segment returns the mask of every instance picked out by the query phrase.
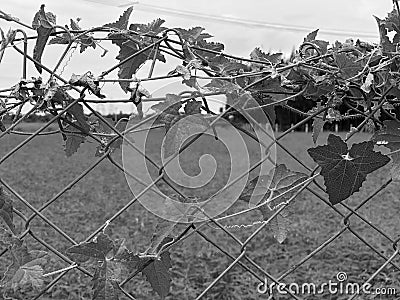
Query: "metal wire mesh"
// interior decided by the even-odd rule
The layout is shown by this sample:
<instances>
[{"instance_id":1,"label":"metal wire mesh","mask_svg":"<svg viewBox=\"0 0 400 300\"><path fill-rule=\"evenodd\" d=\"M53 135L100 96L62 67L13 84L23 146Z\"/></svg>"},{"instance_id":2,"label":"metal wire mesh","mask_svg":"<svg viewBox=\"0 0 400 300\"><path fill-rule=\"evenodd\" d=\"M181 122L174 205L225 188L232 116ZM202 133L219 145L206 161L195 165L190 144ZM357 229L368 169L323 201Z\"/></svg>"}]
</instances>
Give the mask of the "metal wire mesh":
<instances>
[{"instance_id":1,"label":"metal wire mesh","mask_svg":"<svg viewBox=\"0 0 400 300\"><path fill-rule=\"evenodd\" d=\"M303 120L273 139L277 146L297 163L309 171L309 179L303 182L294 196L268 219L250 228L258 227L243 240L235 234L232 227L227 226L222 222L230 217L211 218L202 224L188 224L182 235L162 251L171 251L191 235L197 235L212 246L229 259L230 263L226 268L215 277L214 281L198 294L196 299L203 299L207 297L207 293L214 288L232 269L239 267L253 276L254 280L264 284L266 278L277 285L283 282L319 253L329 248L335 240L346 234L366 245L370 250L380 258L380 267L368 271L373 272L362 284L371 283L389 264L399 272L398 256L399 252L397 245L399 239L390 236L360 213L360 209L366 205L392 182L390 178L355 207L342 203L337 206L332 206L323 194L326 189L316 180L320 175L307 165L287 148L281 141L294 130L306 123L323 111L323 109L312 114L301 113L306 116ZM0 182L17 200L32 212L29 216L15 209L15 213L24 222L25 231L18 236L23 239L30 237L35 240L69 266L41 290L34 299L38 299L45 295L48 290L60 283L67 273L77 270L86 276L93 277L92 273L74 262L63 253L63 249L57 249L40 237L31 226L34 220L44 224L52 229L72 246L79 244L67 232L58 226L46 212L46 210L102 163L107 162L122 172L125 172L123 166L115 160L110 145L119 139L126 139L125 133L132 132L150 119L146 119L122 132L108 123L106 119L93 108L93 103L122 102L132 102L128 99L107 101L109 100L85 99L85 89L75 89L82 95L67 106L55 113L51 120L34 132L28 133L15 130L29 115L34 114L39 105L35 105L25 115L18 119L5 131L0 134L0 140L13 134L27 136L27 138L13 148L0 159L0 166L15 155L22 147L28 147L27 143L40 136L45 135L60 134L61 130L45 131L51 124L63 119L63 114L76 103L81 103L95 116L109 126L112 133L107 136L111 137L105 146L100 135L95 133L88 133L89 137L95 142L104 147L104 152L99 158L72 180L55 195L39 207L33 206L28 198L22 196L18 193L13 184L8 183L2 176ZM250 244L260 238L272 220L304 190L315 196L342 220L343 224L340 230L333 234L300 260L289 268L282 270L279 276L273 276L268 270L268 266L262 266L248 254L248 248ZM161 38L153 36L154 42L132 55L122 62L103 72L100 77L101 81L108 82L104 77L123 63L152 48L165 49L172 55L182 58L182 52L170 44L183 46L182 41L178 42L170 39L165 33ZM393 249L392 253L383 253L356 231L359 226L352 226L355 219L371 229L377 235L381 236ZM40 65L44 70L63 83L69 83L57 71L63 59L68 53L69 46L65 52L56 68L52 69L40 63L27 54L27 40L26 35L23 31L19 30L25 37L25 49L21 50L16 45L12 47L24 57L23 78L26 78L26 65L28 60ZM223 242L214 240L203 231L207 224L212 224L214 228L219 228L236 246L235 254L227 251ZM110 218L103 220L103 224L86 237L85 241L90 241L109 224L115 222L137 201L137 197L128 202ZM126 298L135 299L125 287L130 280L138 274L132 274L119 284ZM160 174L146 190L150 189L160 181L169 184L169 180L165 180L163 170L165 166L157 165ZM155 58L150 70L148 78L142 78L141 81L154 80L175 77L176 75L153 77ZM364 120L357 128L358 133L362 129L375 112L385 102L383 97L380 103ZM303 299L301 295L295 294L285 286L286 297L297 299ZM179 153L190 147L195 140L191 140ZM162 98L146 99L146 101L162 101ZM300 95L296 94L285 98L282 102ZM347 299L354 299L360 295L350 295ZM16 102L14 107L21 106L25 103ZM0 253L1 257L7 252L6 248ZM250 132L240 128L244 132L251 136ZM225 113L221 113L217 118L222 118ZM204 51L213 51L205 49L198 49ZM253 60L246 60L252 62L258 62Z\"/></svg>"}]
</instances>

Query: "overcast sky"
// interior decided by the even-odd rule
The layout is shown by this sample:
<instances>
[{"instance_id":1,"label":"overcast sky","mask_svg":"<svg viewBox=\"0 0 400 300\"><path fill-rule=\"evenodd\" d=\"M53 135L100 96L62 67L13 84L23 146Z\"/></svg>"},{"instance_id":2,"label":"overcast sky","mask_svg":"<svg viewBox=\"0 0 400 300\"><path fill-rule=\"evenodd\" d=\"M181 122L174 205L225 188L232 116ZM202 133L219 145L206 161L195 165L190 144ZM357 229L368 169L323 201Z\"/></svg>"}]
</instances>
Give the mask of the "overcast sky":
<instances>
[{"instance_id":1,"label":"overcast sky","mask_svg":"<svg viewBox=\"0 0 400 300\"><path fill-rule=\"evenodd\" d=\"M344 0L328 1L314 0L290 1L272 0L265 1L253 0L242 1L222 0L199 0L195 1L181 0L139 0L135 6L130 22L149 22L156 18L166 19L166 26L188 28L192 26L202 26L219 41L224 43L226 53L247 57L257 45L266 51L278 52L289 52L300 44L307 33L315 29L320 28L319 38L332 42L349 38L360 39L373 42L379 42L376 22L373 15L383 18L392 8L392 0L360 0L354 1ZM57 24L62 25L68 24L70 18L82 18L80 24L84 29L115 21L126 8L117 6L129 3L129 0L70 0L66 1L46 0L1 0L1 10L19 18L22 22L31 24L34 15L42 3L46 5L46 10L55 13L57 17ZM109 50L105 58L100 58L102 49L89 49L82 55L74 54L63 74L68 79L73 72L79 74L90 70L96 75L116 62L117 47L106 42L103 46ZM0 89L17 83L21 76L20 70L22 59L8 48L0 66ZM42 61L48 65L53 66L63 46L51 45L45 49ZM125 96L117 85L105 84L104 93L111 98L117 99ZM157 66L155 72L160 75L164 75L176 66L176 62L172 60L167 66ZM17 25L0 19L0 27L5 31ZM118 111L122 106L107 107L97 107L105 112L111 110ZM28 77L39 75L31 64ZM157 87L154 83L146 86L152 94ZM124 110L133 111L133 105L123 106ZM116 72L112 72L108 78L116 78ZM33 43L28 51L33 52ZM28 30L28 36L35 33Z\"/></svg>"}]
</instances>

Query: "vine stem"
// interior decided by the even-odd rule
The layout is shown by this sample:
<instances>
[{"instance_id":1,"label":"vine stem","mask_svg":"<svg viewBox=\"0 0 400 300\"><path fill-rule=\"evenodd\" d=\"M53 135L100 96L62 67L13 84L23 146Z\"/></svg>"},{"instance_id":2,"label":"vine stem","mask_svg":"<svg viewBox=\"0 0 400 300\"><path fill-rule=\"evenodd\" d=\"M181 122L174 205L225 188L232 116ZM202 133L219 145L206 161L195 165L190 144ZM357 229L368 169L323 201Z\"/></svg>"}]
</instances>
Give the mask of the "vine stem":
<instances>
[{"instance_id":1,"label":"vine stem","mask_svg":"<svg viewBox=\"0 0 400 300\"><path fill-rule=\"evenodd\" d=\"M42 275L43 277L47 277L51 276L56 275L63 272L68 271L77 267L79 266L75 263L65 268L61 269L48 273Z\"/></svg>"}]
</instances>

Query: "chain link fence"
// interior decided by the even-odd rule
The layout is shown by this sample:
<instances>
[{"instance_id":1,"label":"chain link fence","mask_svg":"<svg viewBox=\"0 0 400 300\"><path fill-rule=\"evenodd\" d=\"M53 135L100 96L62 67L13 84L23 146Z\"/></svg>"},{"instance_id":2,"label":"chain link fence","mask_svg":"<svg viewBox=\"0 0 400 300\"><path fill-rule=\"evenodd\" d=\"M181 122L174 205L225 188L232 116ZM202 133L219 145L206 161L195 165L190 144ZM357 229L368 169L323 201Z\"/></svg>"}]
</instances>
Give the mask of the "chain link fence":
<instances>
[{"instance_id":1,"label":"chain link fence","mask_svg":"<svg viewBox=\"0 0 400 300\"><path fill-rule=\"evenodd\" d=\"M354 200L333 206L328 199L316 168L308 163L285 142L288 137L294 143L308 135L300 135L297 139L292 132L315 118L321 118L327 108L323 107L311 113L290 106L287 101L299 97L305 91L289 94L284 93L278 103L261 104L262 109L278 104L298 113L304 118L291 128L272 137L274 147L290 164L308 172L308 178L284 192L291 196L267 218L260 221L249 222L254 216L255 208L247 208L222 216L211 217L202 211L206 219L200 222L182 224L180 234L163 246L162 252L171 252L185 245L187 241L200 241L220 257L225 257L219 266L208 265L211 260L193 256L202 266L193 266L209 273L205 282L182 283L182 289L191 289L190 284L196 285L185 299L312 299L318 298L343 299L398 299L394 288L399 292L399 281L393 278L399 275L398 223L395 219L387 220L391 230L383 223L375 224L373 216L365 207L379 211L379 206L369 204L374 201L398 201L396 197L388 200L380 199L384 190L393 185L392 180L376 179L380 183L368 187L361 193L362 199ZM11 147L0 159L0 166L5 164L19 152L30 147L29 143L45 136L60 135L89 139L98 146L96 158L87 168L76 175L64 174L71 180L63 187L59 187L56 194L40 205L31 199L36 198L34 186L29 196L19 194L18 187L25 182L8 182L3 173L0 179L3 189L12 195L16 222L25 229L17 234L20 239L32 241L48 252L64 266L63 270L47 274L46 278L51 279L31 299L48 299L50 292L69 285L64 279L73 272L81 277L91 278L96 274L75 262L65 253L65 248L55 246L40 233L42 226L55 232L54 236L65 241L71 247L83 241L90 241L114 223L124 224L124 215L135 206L142 194L126 200L120 209L115 209L116 205L109 204L107 208L113 215L101 220L86 220L101 225L83 239L77 240L59 225L48 211L67 193L92 173L100 165L109 164L134 181L142 182L142 178L128 172L120 160L115 145L124 141L124 147L132 147L138 150L138 146L128 138L126 134L139 132L143 126L160 117L162 113L135 122L129 126L122 128L123 119L113 124L96 111L93 104L102 103L133 103L136 98L119 100L97 99L87 99L86 94L90 86L81 87L73 86L62 75L58 70L64 58L68 56L72 43L68 46L56 68L46 67L27 53L28 38L23 30L16 30L23 35L24 50L11 41L11 47L23 56L23 79L27 80L26 66L30 62L38 65L54 79L61 83L69 86L81 95L60 108L49 101L47 108L53 115L50 121L31 132L18 130L24 120L41 108L46 101L33 101L27 113L17 116L9 127L0 134L0 140L9 142L15 134L27 137ZM178 33L167 29L159 36L148 36L152 41L149 45L134 53L100 75L98 82L120 82L135 83L177 77L181 78L183 74L172 74L165 76L153 76L157 52L162 50L166 53L182 59L187 42L174 40L169 35ZM293 207L291 213L301 220L301 213L320 213L331 220L333 230L319 233L319 225L303 219L297 226L305 226L304 234L318 237L312 244L313 248L297 249L297 253L291 253L290 230L288 241L281 244L268 240L266 236L271 236L271 223L289 208ZM386 295L337 292L330 294L327 289L320 293L302 293L289 283L303 278L296 288L314 278L309 277L310 273L327 274L322 280L336 282L336 288L347 279L345 272L358 272L356 279L360 289L372 283L387 284ZM104 79L107 75L123 64L135 59L147 51L155 51L148 78L134 79ZM79 103L107 129L102 133L84 129L74 115L70 121L68 115ZM184 199L188 197L165 176L166 163L153 162L144 151L143 156L156 166L158 173L152 184L146 186L143 194L162 183ZM119 284L124 299L141 299L135 291L143 282L138 271L126 276ZM360 124L351 134L357 136L380 107L376 107L368 114L362 114ZM5 107L6 112L25 105L30 99L16 99L10 95ZM180 100L197 99L202 101L219 93L199 94L190 92L181 94ZM252 129L232 122L232 126L251 140L259 142ZM192 145L207 131L205 130L186 143L174 156L191 150ZM194 271L190 268L186 275L180 273L173 267L172 278L173 286ZM212 117L211 127L232 113L231 108ZM240 59L195 45L192 50L216 54L222 57ZM303 201L305 197L313 199L306 203L319 209L294 206L295 201ZM263 72L259 72L260 79L254 81L243 89L249 89L266 78ZM265 65L265 61L241 58L240 62ZM24 161L15 161L13 167L18 170L24 169ZM253 248L265 243L270 245L257 254ZM345 249L346 245L352 247L355 242L358 250L350 254ZM336 260L341 260L348 270L336 269ZM139 101L164 101L163 97L144 98ZM158 122L147 129L164 128L164 122ZM179 299L178 292L173 288L169 299ZM44 183L38 178L32 179L38 187ZM5 247L0 255L8 259L8 251ZM278 73L293 66L289 65L277 68ZM341 250L333 245L342 238ZM203 101L203 110L210 112L206 101ZM87 192L94 192L95 187L86 185ZM244 76L240 75L230 76L230 80L239 79ZM321 263L318 270L314 269L316 260ZM2 96L13 89L0 90ZM254 118L245 111L241 112L249 119ZM114 184L112 180L108 183L103 181L102 186ZM126 288L136 279L134 288ZM312 55L306 61L317 61ZM255 164L253 168L264 162L265 158ZM356 268L358 263L367 269ZM268 257L268 263L259 257ZM72 223L74 215L68 215ZM76 35L70 39L77 42ZM314 282L320 287L323 282ZM60 127L54 130L54 123ZM271 134L260 127L265 134ZM368 238L362 235L368 231ZM378 246L376 240L383 241ZM154 299L149 294L146 299ZM34 159L32 155L25 160ZM381 107L385 100L382 96ZM43 160L44 165L50 161Z\"/></svg>"}]
</instances>

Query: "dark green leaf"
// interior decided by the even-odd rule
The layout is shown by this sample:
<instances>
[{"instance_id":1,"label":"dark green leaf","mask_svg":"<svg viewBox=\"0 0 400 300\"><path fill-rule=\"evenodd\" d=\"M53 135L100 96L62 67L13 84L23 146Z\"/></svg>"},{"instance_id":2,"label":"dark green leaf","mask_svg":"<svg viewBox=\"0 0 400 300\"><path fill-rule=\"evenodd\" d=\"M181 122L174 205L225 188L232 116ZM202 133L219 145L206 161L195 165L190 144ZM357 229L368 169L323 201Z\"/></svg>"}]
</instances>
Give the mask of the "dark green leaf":
<instances>
[{"instance_id":1,"label":"dark green leaf","mask_svg":"<svg viewBox=\"0 0 400 300\"><path fill-rule=\"evenodd\" d=\"M274 53L272 54L263 52L260 48L256 47L250 54L250 58L253 60L265 61L270 63L273 65L280 63L282 58L283 53ZM258 63L254 63L255 66L259 67L268 66L266 65L260 64Z\"/></svg>"},{"instance_id":2,"label":"dark green leaf","mask_svg":"<svg viewBox=\"0 0 400 300\"><path fill-rule=\"evenodd\" d=\"M348 79L358 74L362 69L362 64L361 62L357 62L352 59L345 53L336 53L334 56L335 62L339 68L343 79Z\"/></svg>"},{"instance_id":3,"label":"dark green leaf","mask_svg":"<svg viewBox=\"0 0 400 300\"><path fill-rule=\"evenodd\" d=\"M64 150L66 153L67 157L69 157L77 151L82 143L85 141L87 134L84 133L80 130L70 125L65 127L65 131L69 131L64 133L66 137L65 145L64 146ZM72 123L78 126L79 126L79 122L74 122Z\"/></svg>"},{"instance_id":4,"label":"dark green leaf","mask_svg":"<svg viewBox=\"0 0 400 300\"><path fill-rule=\"evenodd\" d=\"M9 195L4 189L1 185L0 187L0 216L13 233L15 233L15 227L13 221L13 202Z\"/></svg>"},{"instance_id":5,"label":"dark green leaf","mask_svg":"<svg viewBox=\"0 0 400 300\"><path fill-rule=\"evenodd\" d=\"M169 272L169 268L171 268L171 261L168 252L164 252L161 256L160 259L156 259L151 262L150 265L146 266L142 271L146 278L150 283L154 291L156 291L160 296L163 300L168 294L170 289L171 284L171 280Z\"/></svg>"},{"instance_id":6,"label":"dark green leaf","mask_svg":"<svg viewBox=\"0 0 400 300\"><path fill-rule=\"evenodd\" d=\"M371 141L353 144L349 151L346 144L339 136L330 134L328 138L328 144L326 145L308 149L308 153L321 168L321 174L324 178L330 202L334 205L346 199L355 192L359 191L368 174L386 165L390 160L388 157L378 152L373 152L373 142Z\"/></svg>"},{"instance_id":7,"label":"dark green leaf","mask_svg":"<svg viewBox=\"0 0 400 300\"><path fill-rule=\"evenodd\" d=\"M90 127L87 123L87 119L85 115L84 114L83 107L81 104L77 103L74 104L66 111L73 115L76 121L77 121L76 124L77 125L82 129L83 133L88 133L90 129Z\"/></svg>"},{"instance_id":8,"label":"dark green leaf","mask_svg":"<svg viewBox=\"0 0 400 300\"><path fill-rule=\"evenodd\" d=\"M317 29L307 35L304 39L304 42L311 42L315 40L318 33L319 29Z\"/></svg>"},{"instance_id":9,"label":"dark green leaf","mask_svg":"<svg viewBox=\"0 0 400 300\"><path fill-rule=\"evenodd\" d=\"M88 262L89 260L104 261L106 260L106 257L109 252L114 249L115 245L113 241L104 233L100 233L93 241L87 242L83 242L77 245L71 247L67 249L67 253L72 257L75 262L80 263Z\"/></svg>"},{"instance_id":10,"label":"dark green leaf","mask_svg":"<svg viewBox=\"0 0 400 300\"><path fill-rule=\"evenodd\" d=\"M186 104L184 108L185 113L186 115L195 114L200 114L201 112L202 102L200 101L193 100L189 100Z\"/></svg>"}]
</instances>

